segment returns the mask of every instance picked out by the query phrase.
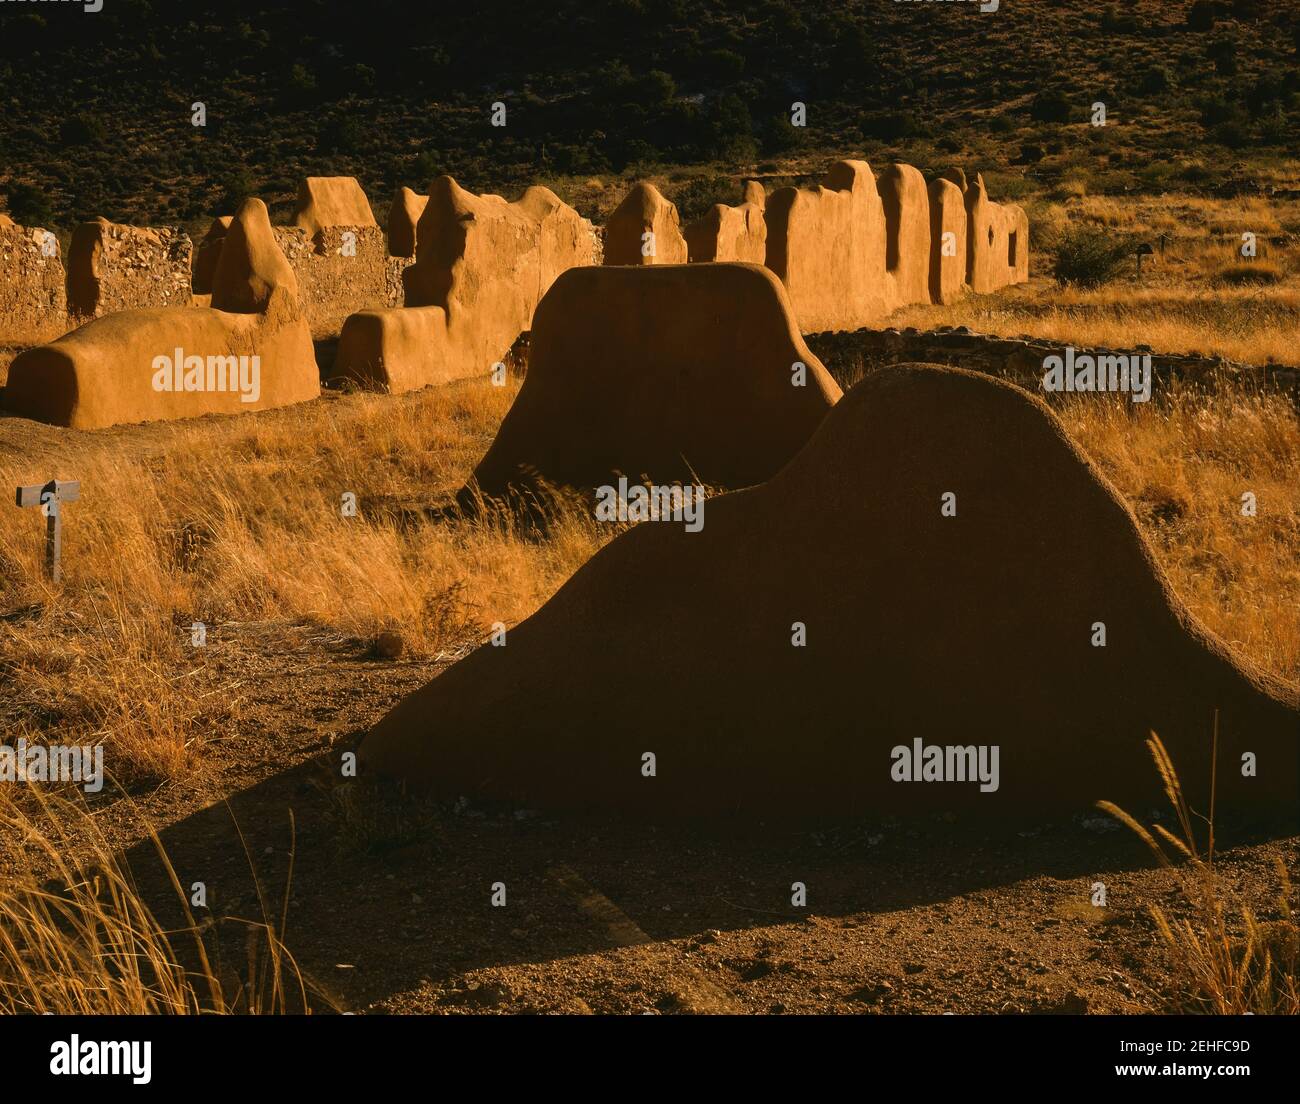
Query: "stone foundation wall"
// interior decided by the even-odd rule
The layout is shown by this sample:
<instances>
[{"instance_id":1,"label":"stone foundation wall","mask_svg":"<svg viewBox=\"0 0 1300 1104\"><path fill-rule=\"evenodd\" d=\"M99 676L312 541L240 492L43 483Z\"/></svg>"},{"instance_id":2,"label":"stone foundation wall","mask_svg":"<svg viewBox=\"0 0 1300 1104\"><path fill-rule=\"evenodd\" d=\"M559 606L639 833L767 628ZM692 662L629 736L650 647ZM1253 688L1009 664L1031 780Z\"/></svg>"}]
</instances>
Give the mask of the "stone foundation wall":
<instances>
[{"instance_id":1,"label":"stone foundation wall","mask_svg":"<svg viewBox=\"0 0 1300 1104\"><path fill-rule=\"evenodd\" d=\"M67 276L67 312L71 329L92 319L123 310L156 307L182 307L190 305L190 272L193 244L187 233L176 227L141 228L97 220L80 225L73 234L68 253Z\"/></svg>"},{"instance_id":2,"label":"stone foundation wall","mask_svg":"<svg viewBox=\"0 0 1300 1104\"><path fill-rule=\"evenodd\" d=\"M330 227L319 230L313 240L298 227L274 227L275 239L297 277L300 297L306 311L314 341L338 336L347 316L362 311L402 305L401 273L411 259L389 257L383 231L378 226Z\"/></svg>"},{"instance_id":3,"label":"stone foundation wall","mask_svg":"<svg viewBox=\"0 0 1300 1104\"><path fill-rule=\"evenodd\" d=\"M57 240L47 230L0 223L0 346L22 347L47 343L68 331L64 265Z\"/></svg>"},{"instance_id":4,"label":"stone foundation wall","mask_svg":"<svg viewBox=\"0 0 1300 1104\"><path fill-rule=\"evenodd\" d=\"M944 364L1002 377L1040 395L1046 356L1061 356L1066 343L1029 337L1007 338L976 333L965 327L944 327L934 331L888 329L822 333L806 336L807 344L844 388L878 367L893 363L919 362ZM1277 365L1251 366L1212 356L1156 353L1145 344L1123 349L1075 346L1076 355L1151 354L1153 389L1159 391L1176 382L1215 391L1222 387L1289 391L1300 405L1300 368Z\"/></svg>"}]
</instances>

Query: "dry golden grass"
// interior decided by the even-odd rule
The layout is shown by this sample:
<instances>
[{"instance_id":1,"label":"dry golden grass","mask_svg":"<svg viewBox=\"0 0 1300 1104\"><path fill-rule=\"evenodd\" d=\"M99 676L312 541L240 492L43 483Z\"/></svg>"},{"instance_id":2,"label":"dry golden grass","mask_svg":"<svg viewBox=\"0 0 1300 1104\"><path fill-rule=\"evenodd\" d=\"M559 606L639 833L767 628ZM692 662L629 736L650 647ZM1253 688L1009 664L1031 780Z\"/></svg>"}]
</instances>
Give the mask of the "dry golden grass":
<instances>
[{"instance_id":1,"label":"dry golden grass","mask_svg":"<svg viewBox=\"0 0 1300 1104\"><path fill-rule=\"evenodd\" d=\"M1289 900L1291 887L1284 862L1277 860L1279 920L1262 924L1250 908L1242 906L1239 924L1229 916L1228 899L1230 892L1221 882L1214 867L1214 790L1208 812L1198 814L1186 802L1174 765L1158 736L1154 733L1148 743L1176 818L1181 837L1156 824L1150 831L1112 802L1098 802L1098 807L1118 819L1142 839L1163 866L1176 871L1191 917L1172 921L1161 906L1149 906L1160 937L1172 955L1176 972L1170 994L1180 1011L1228 1015L1250 1013L1300 1015L1300 927L1295 922ZM1217 752L1217 732L1212 753ZM1204 847L1197 839L1206 835Z\"/></svg>"},{"instance_id":2,"label":"dry golden grass","mask_svg":"<svg viewBox=\"0 0 1300 1104\"><path fill-rule=\"evenodd\" d=\"M948 307L908 307L890 316L889 326L932 329L942 325L966 325L974 331L1010 337L1028 335L1078 347L1100 346L1128 350L1142 343L1162 352L1217 355L1246 364L1293 364L1298 358L1295 345L1300 319L1300 289L1292 285L1187 287L1180 291L1143 287L1125 281L1092 290L1060 289L1041 280L989 296L969 298Z\"/></svg>"},{"instance_id":3,"label":"dry golden grass","mask_svg":"<svg viewBox=\"0 0 1300 1104\"><path fill-rule=\"evenodd\" d=\"M41 881L27 873L0 888L0 1014L278 1014L311 1011L309 988L281 937L287 923L290 875L278 911L256 884L263 917L255 921L224 919L243 928L246 958L243 976L227 971L211 953L206 937L216 922L197 918L156 833L149 830L185 920L182 930L165 930L141 897L130 871L101 835L93 817L77 802L37 792L40 808L37 817L24 813L0 794L0 830L12 844L24 842L37 847L51 876ZM182 952L191 960L189 967L181 963Z\"/></svg>"},{"instance_id":4,"label":"dry golden grass","mask_svg":"<svg viewBox=\"0 0 1300 1104\"><path fill-rule=\"evenodd\" d=\"M167 777L191 766L195 740L238 717L237 672L227 671L189 643L191 622L308 622L363 641L396 629L413 655L433 655L484 637L495 621L513 624L530 613L612 534L573 510L560 509L546 541L514 531L507 521L451 525L419 519L402 526L388 507L395 501L427 502L456 488L479 456L516 391L484 384L397 398L356 394L244 419L179 422L110 435L63 435L42 449L0 458L0 479L10 486L58 477L82 480L82 500L65 510L65 583L54 589L43 578L43 522L35 510L0 512L0 611L18 614L0 623L0 669L14 693L0 708L0 725L33 738L56 728L60 741L109 742L118 770ZM357 495L359 517L342 516L343 493Z\"/></svg>"},{"instance_id":5,"label":"dry golden grass","mask_svg":"<svg viewBox=\"0 0 1300 1104\"><path fill-rule=\"evenodd\" d=\"M1300 683L1300 417L1285 397L1220 394L1212 400L1186 389L1166 403L1135 404L1127 401L1070 396L1056 407L1075 440L1095 459L1135 509L1181 596L1207 625L1271 671ZM1242 515L1242 494L1255 494L1257 516Z\"/></svg>"},{"instance_id":6,"label":"dry golden grass","mask_svg":"<svg viewBox=\"0 0 1300 1104\"><path fill-rule=\"evenodd\" d=\"M1078 346L1100 345L1124 349L1144 344L1162 352L1219 355L1247 364L1297 363L1295 339L1300 323L1300 203L1252 198L1216 199L1175 194L1089 197L1058 203L1031 203L1031 282L988 296L971 296L951 306L906 307L889 318L889 325L931 329L940 325L966 325L975 331L1006 336L1029 335ZM1096 289L1060 288L1046 276L1050 262L1042 249L1067 225L1095 225L1141 236L1159 250L1164 235L1163 249L1145 260L1140 281L1134 273ZM1240 254L1243 232L1256 234L1256 258L1244 259Z\"/></svg>"}]
</instances>

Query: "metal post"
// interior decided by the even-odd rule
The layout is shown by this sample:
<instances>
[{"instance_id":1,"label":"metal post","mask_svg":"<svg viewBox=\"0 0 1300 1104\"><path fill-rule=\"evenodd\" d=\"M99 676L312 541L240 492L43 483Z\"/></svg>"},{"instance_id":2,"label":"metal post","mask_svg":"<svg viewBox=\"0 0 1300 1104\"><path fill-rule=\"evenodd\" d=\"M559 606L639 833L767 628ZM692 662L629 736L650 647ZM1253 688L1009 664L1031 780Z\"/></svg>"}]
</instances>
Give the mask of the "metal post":
<instances>
[{"instance_id":1,"label":"metal post","mask_svg":"<svg viewBox=\"0 0 1300 1104\"><path fill-rule=\"evenodd\" d=\"M54 583L61 582L62 503L79 500L80 485L78 481L66 481L52 480L44 485L18 486L15 503L20 507L40 506L47 519L46 534L46 553L45 562L47 573Z\"/></svg>"}]
</instances>

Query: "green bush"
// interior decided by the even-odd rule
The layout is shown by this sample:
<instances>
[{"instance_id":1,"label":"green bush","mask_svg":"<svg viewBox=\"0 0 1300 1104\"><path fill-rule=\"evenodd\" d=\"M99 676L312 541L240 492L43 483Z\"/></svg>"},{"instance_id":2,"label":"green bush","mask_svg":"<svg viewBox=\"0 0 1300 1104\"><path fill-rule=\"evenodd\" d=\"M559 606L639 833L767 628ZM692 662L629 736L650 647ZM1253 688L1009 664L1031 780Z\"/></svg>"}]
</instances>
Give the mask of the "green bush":
<instances>
[{"instance_id":1,"label":"green bush","mask_svg":"<svg viewBox=\"0 0 1300 1104\"><path fill-rule=\"evenodd\" d=\"M1051 273L1059 284L1089 288L1096 287L1115 279L1131 264L1137 243L1133 235L1119 234L1095 227L1079 226L1065 229L1057 238L1051 252Z\"/></svg>"},{"instance_id":2,"label":"green bush","mask_svg":"<svg viewBox=\"0 0 1300 1104\"><path fill-rule=\"evenodd\" d=\"M926 128L911 111L884 111L868 113L861 117L861 127L863 134L871 138L887 142L923 136Z\"/></svg>"},{"instance_id":3,"label":"green bush","mask_svg":"<svg viewBox=\"0 0 1300 1104\"><path fill-rule=\"evenodd\" d=\"M1103 12L1100 19L1100 28L1103 32L1112 33L1124 33L1129 34L1138 32L1139 28L1137 20L1133 15L1126 13L1121 13L1112 6Z\"/></svg>"},{"instance_id":4,"label":"green bush","mask_svg":"<svg viewBox=\"0 0 1300 1104\"><path fill-rule=\"evenodd\" d=\"M1190 30L1205 32L1212 30L1215 22L1216 14L1216 5L1210 0L1195 0L1188 12L1186 18L1186 24Z\"/></svg>"},{"instance_id":5,"label":"green bush","mask_svg":"<svg viewBox=\"0 0 1300 1104\"><path fill-rule=\"evenodd\" d=\"M257 185L248 170L241 167L230 172L224 179L220 188L217 214L235 214L244 200L257 195Z\"/></svg>"},{"instance_id":6,"label":"green bush","mask_svg":"<svg viewBox=\"0 0 1300 1104\"><path fill-rule=\"evenodd\" d=\"M9 185L7 198L9 214L14 221L22 226L49 228L54 218L53 211L48 194L42 188L23 182L14 182Z\"/></svg>"},{"instance_id":7,"label":"green bush","mask_svg":"<svg viewBox=\"0 0 1300 1104\"><path fill-rule=\"evenodd\" d=\"M1162 66L1157 66L1146 71L1139 79L1137 83L1137 91L1144 95L1152 95L1162 93L1170 89L1173 83L1169 70Z\"/></svg>"},{"instance_id":8,"label":"green bush","mask_svg":"<svg viewBox=\"0 0 1300 1104\"><path fill-rule=\"evenodd\" d=\"M733 178L722 176L699 176L691 179L671 191L670 197L677 209L683 224L690 223L705 213L715 204L720 203L730 206L740 203L742 188Z\"/></svg>"},{"instance_id":9,"label":"green bush","mask_svg":"<svg viewBox=\"0 0 1300 1104\"><path fill-rule=\"evenodd\" d=\"M1241 121L1234 118L1215 127L1210 133L1214 141L1230 149L1236 150L1244 148L1251 144L1252 139L1248 127Z\"/></svg>"},{"instance_id":10,"label":"green bush","mask_svg":"<svg viewBox=\"0 0 1300 1104\"><path fill-rule=\"evenodd\" d=\"M1245 123L1245 111L1240 105L1229 101L1219 96L1214 96L1203 101L1200 110L1200 120L1203 127L1209 129L1225 123Z\"/></svg>"},{"instance_id":11,"label":"green bush","mask_svg":"<svg viewBox=\"0 0 1300 1104\"><path fill-rule=\"evenodd\" d=\"M94 144L103 140L107 132L104 123L95 116L82 113L70 117L63 122L60 128L60 144L66 148Z\"/></svg>"},{"instance_id":12,"label":"green bush","mask_svg":"<svg viewBox=\"0 0 1300 1104\"><path fill-rule=\"evenodd\" d=\"M1045 90L1035 96L1030 106L1030 115L1033 120L1041 122L1064 123L1069 121L1073 112L1073 103L1063 92L1056 90Z\"/></svg>"}]
</instances>

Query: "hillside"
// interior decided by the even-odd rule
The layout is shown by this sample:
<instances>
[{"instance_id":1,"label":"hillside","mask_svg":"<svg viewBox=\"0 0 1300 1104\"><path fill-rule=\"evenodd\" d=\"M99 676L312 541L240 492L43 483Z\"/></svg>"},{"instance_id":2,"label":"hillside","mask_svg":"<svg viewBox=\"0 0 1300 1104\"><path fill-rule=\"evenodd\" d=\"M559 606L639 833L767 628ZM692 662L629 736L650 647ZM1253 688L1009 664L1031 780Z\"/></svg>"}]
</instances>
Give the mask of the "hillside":
<instances>
[{"instance_id":1,"label":"hillside","mask_svg":"<svg viewBox=\"0 0 1300 1104\"><path fill-rule=\"evenodd\" d=\"M0 191L16 221L65 229L94 216L141 224L199 224L250 192L265 196L281 217L304 174L344 174L359 177L381 215L394 188L450 172L477 190L509 190L545 181L591 216L611 203L585 181L672 170L677 201L687 216L732 192L736 174L797 175L843 152L882 162L897 154L926 171L955 162L984 171L1010 168L1002 198L1027 175L1046 185L1084 175L1093 194L1177 190L1228 193L1254 190L1300 135L1300 3L1244 0L1081 5L1064 0L1002 0L997 12L981 13L976 4L729 2L718 0L510 3L411 5L395 0L340 7L316 0L279 8L262 0L205 0L179 5L153 0L111 0L93 15L76 4L0 5ZM788 125L794 101L807 105L807 127ZM1106 103L1107 126L1089 125L1092 104ZM491 104L506 104L506 126L490 125ZM194 102L206 104L206 127L190 123Z\"/></svg>"}]
</instances>

